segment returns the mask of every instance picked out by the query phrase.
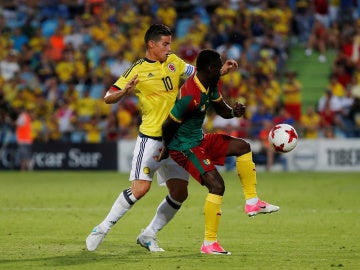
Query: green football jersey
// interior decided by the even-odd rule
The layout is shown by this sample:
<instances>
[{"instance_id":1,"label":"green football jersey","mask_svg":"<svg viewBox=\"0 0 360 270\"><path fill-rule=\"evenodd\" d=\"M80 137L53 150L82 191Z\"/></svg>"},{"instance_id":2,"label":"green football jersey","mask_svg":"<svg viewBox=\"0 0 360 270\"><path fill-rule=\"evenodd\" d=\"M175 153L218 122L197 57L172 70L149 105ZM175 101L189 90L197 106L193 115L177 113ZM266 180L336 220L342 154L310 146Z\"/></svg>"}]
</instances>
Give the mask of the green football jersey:
<instances>
[{"instance_id":1,"label":"green football jersey","mask_svg":"<svg viewBox=\"0 0 360 270\"><path fill-rule=\"evenodd\" d=\"M181 88L179 94L171 111L170 112L170 117L175 121L181 124L168 146L168 149L180 151L191 148L200 144L203 138L203 123L206 115L206 111L212 102L218 102L223 99L217 87L206 89L204 87L196 76L196 74L187 80Z\"/></svg>"}]
</instances>

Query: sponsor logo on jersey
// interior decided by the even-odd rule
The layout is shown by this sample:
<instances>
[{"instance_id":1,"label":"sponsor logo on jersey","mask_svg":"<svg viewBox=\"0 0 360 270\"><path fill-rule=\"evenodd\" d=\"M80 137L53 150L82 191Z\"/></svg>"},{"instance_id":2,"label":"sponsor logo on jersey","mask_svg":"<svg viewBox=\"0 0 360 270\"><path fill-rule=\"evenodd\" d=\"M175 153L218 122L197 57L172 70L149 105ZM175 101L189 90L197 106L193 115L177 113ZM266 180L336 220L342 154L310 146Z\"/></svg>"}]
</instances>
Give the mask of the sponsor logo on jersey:
<instances>
[{"instance_id":1,"label":"sponsor logo on jersey","mask_svg":"<svg viewBox=\"0 0 360 270\"><path fill-rule=\"evenodd\" d=\"M151 72L150 72L147 77L148 78L150 78L154 76Z\"/></svg>"},{"instance_id":2,"label":"sponsor logo on jersey","mask_svg":"<svg viewBox=\"0 0 360 270\"><path fill-rule=\"evenodd\" d=\"M173 63L169 63L168 65L168 69L172 72L175 72L176 70L176 68L174 64Z\"/></svg>"}]
</instances>

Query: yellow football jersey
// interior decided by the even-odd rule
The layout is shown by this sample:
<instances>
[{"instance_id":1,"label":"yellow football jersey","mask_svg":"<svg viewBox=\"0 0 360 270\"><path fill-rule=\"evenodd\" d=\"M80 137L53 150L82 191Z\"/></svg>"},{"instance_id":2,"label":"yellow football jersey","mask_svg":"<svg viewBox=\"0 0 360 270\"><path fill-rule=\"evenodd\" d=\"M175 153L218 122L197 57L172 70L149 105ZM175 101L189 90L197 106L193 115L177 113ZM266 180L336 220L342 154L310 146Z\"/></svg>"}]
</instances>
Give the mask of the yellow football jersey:
<instances>
[{"instance_id":1,"label":"yellow football jersey","mask_svg":"<svg viewBox=\"0 0 360 270\"><path fill-rule=\"evenodd\" d=\"M142 112L142 122L139 129L140 132L145 135L155 137L160 137L162 134L161 128L164 121L167 117L174 104L179 89L180 81L183 76L188 77L194 73L195 67L186 63L180 58L174 54L170 54L165 62L161 63L159 61L154 62L144 58L137 61L114 83L114 86L118 88L123 89L129 81L137 74L139 82L137 84L134 92L137 96L139 100L139 106Z\"/></svg>"}]
</instances>

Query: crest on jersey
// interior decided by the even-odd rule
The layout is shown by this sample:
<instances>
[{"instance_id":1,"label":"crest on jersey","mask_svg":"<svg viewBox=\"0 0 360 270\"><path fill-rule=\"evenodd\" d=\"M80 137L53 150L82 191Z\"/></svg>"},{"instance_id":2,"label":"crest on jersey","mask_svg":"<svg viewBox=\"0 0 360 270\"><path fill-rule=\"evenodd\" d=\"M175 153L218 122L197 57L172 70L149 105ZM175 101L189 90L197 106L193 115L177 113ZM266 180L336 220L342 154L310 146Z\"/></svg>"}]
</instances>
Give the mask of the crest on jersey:
<instances>
[{"instance_id":1,"label":"crest on jersey","mask_svg":"<svg viewBox=\"0 0 360 270\"><path fill-rule=\"evenodd\" d=\"M169 63L168 65L168 69L173 72L177 71L176 70L176 68L174 64L173 63Z\"/></svg>"},{"instance_id":2,"label":"crest on jersey","mask_svg":"<svg viewBox=\"0 0 360 270\"><path fill-rule=\"evenodd\" d=\"M208 159L203 159L203 163L206 165L210 165L211 163L212 162Z\"/></svg>"},{"instance_id":3,"label":"crest on jersey","mask_svg":"<svg viewBox=\"0 0 360 270\"><path fill-rule=\"evenodd\" d=\"M145 174L149 175L150 173L150 168L148 167L144 167L143 170L144 174Z\"/></svg>"}]
</instances>

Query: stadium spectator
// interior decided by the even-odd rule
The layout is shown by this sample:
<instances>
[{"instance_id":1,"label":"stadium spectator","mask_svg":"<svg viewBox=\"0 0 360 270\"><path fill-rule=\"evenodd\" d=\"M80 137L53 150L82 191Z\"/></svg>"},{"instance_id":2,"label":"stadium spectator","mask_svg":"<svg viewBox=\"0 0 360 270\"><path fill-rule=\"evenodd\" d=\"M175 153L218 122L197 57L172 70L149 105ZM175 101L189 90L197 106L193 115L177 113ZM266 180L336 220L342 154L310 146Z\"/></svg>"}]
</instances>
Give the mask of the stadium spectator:
<instances>
[{"instance_id":1,"label":"stadium spectator","mask_svg":"<svg viewBox=\"0 0 360 270\"><path fill-rule=\"evenodd\" d=\"M266 49L264 48L260 50L259 54L259 58L254 65L255 71L254 71L257 77L260 81L268 81L271 76L270 74L275 74L277 71L277 66L275 60L274 62L275 54L270 50L272 49Z\"/></svg>"},{"instance_id":2,"label":"stadium spectator","mask_svg":"<svg viewBox=\"0 0 360 270\"><path fill-rule=\"evenodd\" d=\"M286 171L287 170L286 161L280 154L274 152L274 151L268 140L269 133L275 124L273 122L269 120L265 120L263 124L263 129L261 130L259 135L260 147L259 151L254 155L254 162L257 164L261 165L265 165L265 167L267 171L271 171L275 163L281 163L283 167L283 170Z\"/></svg>"},{"instance_id":3,"label":"stadium spectator","mask_svg":"<svg viewBox=\"0 0 360 270\"><path fill-rule=\"evenodd\" d=\"M305 45L306 43L309 39L311 33L312 27L313 18L313 14L310 8L308 1L304 0L298 0L300 1L296 1L296 7L294 16L294 20L292 30L296 37L298 42L302 45Z\"/></svg>"},{"instance_id":4,"label":"stadium spectator","mask_svg":"<svg viewBox=\"0 0 360 270\"><path fill-rule=\"evenodd\" d=\"M210 17L210 21L208 29L212 29L206 33L205 40L210 42L212 48L216 48L224 44L227 39L227 35L226 34L222 28L217 15L215 14L211 14Z\"/></svg>"},{"instance_id":5,"label":"stadium spectator","mask_svg":"<svg viewBox=\"0 0 360 270\"><path fill-rule=\"evenodd\" d=\"M314 49L318 50L320 54L318 58L319 62L323 63L327 60L326 56L327 42L327 29L326 27L320 19L315 18L314 24L313 24L311 32L306 44L306 48L305 53L308 56L312 55Z\"/></svg>"},{"instance_id":6,"label":"stadium spectator","mask_svg":"<svg viewBox=\"0 0 360 270\"><path fill-rule=\"evenodd\" d=\"M353 106L355 98L352 93L352 89L350 85L346 88L343 98L342 96L341 99L341 110L339 113L340 122L343 129L343 133L344 133L346 137L352 137L354 136L353 132L354 128L354 123L350 118L350 108Z\"/></svg>"},{"instance_id":7,"label":"stadium spectator","mask_svg":"<svg viewBox=\"0 0 360 270\"><path fill-rule=\"evenodd\" d=\"M330 24L329 9L329 0L311 0L312 3L314 15L315 20L317 20L326 28L328 28Z\"/></svg>"},{"instance_id":8,"label":"stadium spectator","mask_svg":"<svg viewBox=\"0 0 360 270\"><path fill-rule=\"evenodd\" d=\"M84 142L87 143L101 143L102 141L102 137L103 131L99 121L96 115L93 115L88 122L84 122L83 124L83 128L85 132L85 138Z\"/></svg>"},{"instance_id":9,"label":"stadium spectator","mask_svg":"<svg viewBox=\"0 0 360 270\"><path fill-rule=\"evenodd\" d=\"M332 134L331 136L337 136L343 137L342 131L344 128L341 119L342 103L340 98L334 95L331 90L327 89L324 95L319 99L318 106L318 110L320 117L320 125L323 131L325 136Z\"/></svg>"},{"instance_id":10,"label":"stadium spectator","mask_svg":"<svg viewBox=\"0 0 360 270\"><path fill-rule=\"evenodd\" d=\"M57 142L61 140L61 133L59 129L59 124L57 120L57 118L55 114L51 114L50 116L46 118L45 123L46 130L45 128L46 143L47 142Z\"/></svg>"},{"instance_id":11,"label":"stadium spectator","mask_svg":"<svg viewBox=\"0 0 360 270\"><path fill-rule=\"evenodd\" d=\"M20 170L23 171L32 170L31 160L32 156L32 145L33 141L31 127L32 120L29 111L24 107L20 107L18 116L16 120L16 141L18 146L18 150L20 162Z\"/></svg>"},{"instance_id":12,"label":"stadium spectator","mask_svg":"<svg viewBox=\"0 0 360 270\"><path fill-rule=\"evenodd\" d=\"M317 109L320 113L325 109L326 105L331 111L338 112L340 111L342 107L341 104L341 100L338 96L334 95L332 91L330 89L326 89L324 93L320 98L318 102L318 107Z\"/></svg>"},{"instance_id":13,"label":"stadium spectator","mask_svg":"<svg viewBox=\"0 0 360 270\"><path fill-rule=\"evenodd\" d=\"M330 23L334 23L334 22L338 23L339 6L340 2L339 0L330 0L329 3L329 15Z\"/></svg>"},{"instance_id":14,"label":"stadium spectator","mask_svg":"<svg viewBox=\"0 0 360 270\"><path fill-rule=\"evenodd\" d=\"M230 101L228 102L233 102L239 99L243 93L240 93L241 89L241 83L243 80L241 75L239 72L235 71L236 72L232 72L226 76L225 76L220 79L220 82L222 86L222 94L225 100Z\"/></svg>"},{"instance_id":15,"label":"stadium spectator","mask_svg":"<svg viewBox=\"0 0 360 270\"><path fill-rule=\"evenodd\" d=\"M226 59L229 58L233 59L237 61L240 59L241 53L241 49L238 45L233 43L232 41L228 39L225 43L217 47L216 50L221 54L222 58Z\"/></svg>"},{"instance_id":16,"label":"stadium spectator","mask_svg":"<svg viewBox=\"0 0 360 270\"><path fill-rule=\"evenodd\" d=\"M177 17L177 12L173 5L173 1L171 0L158 0L159 7L158 8L156 12L156 16L159 23L162 23L169 26L170 28L174 29Z\"/></svg>"},{"instance_id":17,"label":"stadium spectator","mask_svg":"<svg viewBox=\"0 0 360 270\"><path fill-rule=\"evenodd\" d=\"M263 103L259 103L261 104L258 104L257 110L252 116L250 121L251 125L251 129L250 133L252 138L259 138L260 133L264 128L264 123L267 121L273 121L273 116L269 109Z\"/></svg>"},{"instance_id":18,"label":"stadium spectator","mask_svg":"<svg viewBox=\"0 0 360 270\"><path fill-rule=\"evenodd\" d=\"M55 67L55 65L53 61L49 58L47 54L41 53L40 52L39 60L34 67L34 71L35 71L40 81L40 82L44 84L47 80L55 76L56 76Z\"/></svg>"},{"instance_id":19,"label":"stadium spectator","mask_svg":"<svg viewBox=\"0 0 360 270\"><path fill-rule=\"evenodd\" d=\"M187 62L193 64L200 49L200 47L194 44L194 43L189 36L187 36L181 40L179 46L178 51L178 55Z\"/></svg>"},{"instance_id":20,"label":"stadium spectator","mask_svg":"<svg viewBox=\"0 0 360 270\"><path fill-rule=\"evenodd\" d=\"M327 48L332 49L336 51L339 49L339 45L341 42L340 36L341 32L341 29L339 24L337 23L339 22L333 21L335 22L331 22L329 27L327 30Z\"/></svg>"},{"instance_id":21,"label":"stadium spectator","mask_svg":"<svg viewBox=\"0 0 360 270\"><path fill-rule=\"evenodd\" d=\"M82 30L77 28L78 27L74 24L72 24L68 27L70 27L70 32L65 34L64 36L64 40L63 40L65 45L69 45L76 50L82 49L81 48L84 42L84 37L82 33Z\"/></svg>"},{"instance_id":22,"label":"stadium spectator","mask_svg":"<svg viewBox=\"0 0 360 270\"><path fill-rule=\"evenodd\" d=\"M349 109L349 118L353 125L353 130L351 130L351 136L353 137L360 138L360 98L356 97L352 105Z\"/></svg>"},{"instance_id":23,"label":"stadium spectator","mask_svg":"<svg viewBox=\"0 0 360 270\"><path fill-rule=\"evenodd\" d=\"M263 11L257 9L255 10L254 10L252 14L250 27L251 31L252 38L256 45L260 45L263 43L265 34L266 34L266 25L265 20L263 16Z\"/></svg>"},{"instance_id":24,"label":"stadium spectator","mask_svg":"<svg viewBox=\"0 0 360 270\"><path fill-rule=\"evenodd\" d=\"M73 124L74 124L76 120L75 117L76 116L74 111L70 104L70 100L65 99L60 103L60 107L55 111L57 120L59 128L59 132L61 133L61 141L66 143L70 142L71 134L73 132L74 128Z\"/></svg>"},{"instance_id":25,"label":"stadium spectator","mask_svg":"<svg viewBox=\"0 0 360 270\"><path fill-rule=\"evenodd\" d=\"M297 124L293 118L290 114L284 107L280 107L278 110L278 112L274 114L273 123L274 125L283 123L294 126Z\"/></svg>"},{"instance_id":26,"label":"stadium spectator","mask_svg":"<svg viewBox=\"0 0 360 270\"><path fill-rule=\"evenodd\" d=\"M49 50L50 58L54 61L59 61L62 59L63 55L62 55L65 48L64 38L63 29L60 28L60 26L58 26L54 33L50 36L49 41Z\"/></svg>"},{"instance_id":27,"label":"stadium spectator","mask_svg":"<svg viewBox=\"0 0 360 270\"><path fill-rule=\"evenodd\" d=\"M108 112L105 122L106 122L104 130L104 137L105 141L110 142L116 142L119 138L119 133L117 117L116 117L115 113L111 112L109 114Z\"/></svg>"},{"instance_id":28,"label":"stadium spectator","mask_svg":"<svg viewBox=\"0 0 360 270\"><path fill-rule=\"evenodd\" d=\"M277 89L272 86L270 82L267 78L265 78L260 80L260 84L259 85L261 90L261 94L259 94L260 100L264 105L267 109L268 108L272 115L274 115L280 103L280 97Z\"/></svg>"},{"instance_id":29,"label":"stadium spectator","mask_svg":"<svg viewBox=\"0 0 360 270\"><path fill-rule=\"evenodd\" d=\"M56 103L60 100L62 94L60 89L59 84L58 77L55 77L55 76L46 81L46 82L44 85L43 93L46 98L47 101L51 107L51 108L55 108Z\"/></svg>"},{"instance_id":30,"label":"stadium spectator","mask_svg":"<svg viewBox=\"0 0 360 270\"><path fill-rule=\"evenodd\" d=\"M20 70L20 66L18 62L18 52L14 51L16 50L10 49L12 50L9 50L7 55L4 59L0 61L0 74L2 78L6 81L11 79L15 77Z\"/></svg>"},{"instance_id":31,"label":"stadium spectator","mask_svg":"<svg viewBox=\"0 0 360 270\"><path fill-rule=\"evenodd\" d=\"M130 66L131 64L125 57L125 55L123 51L121 49L116 55L116 59L112 61L112 62L109 67L111 75L116 78L120 77Z\"/></svg>"},{"instance_id":32,"label":"stadium spectator","mask_svg":"<svg viewBox=\"0 0 360 270\"><path fill-rule=\"evenodd\" d=\"M98 111L98 105L95 99L90 96L90 90L86 89L84 92L84 96L77 100L76 108L76 112L78 117L78 121L81 123L85 123L89 121L95 116Z\"/></svg>"},{"instance_id":33,"label":"stadium spectator","mask_svg":"<svg viewBox=\"0 0 360 270\"><path fill-rule=\"evenodd\" d=\"M14 110L11 106L5 99L1 83L0 84L0 147L2 147L6 145L12 141L13 120L15 117L16 112Z\"/></svg>"},{"instance_id":34,"label":"stadium spectator","mask_svg":"<svg viewBox=\"0 0 360 270\"><path fill-rule=\"evenodd\" d=\"M221 29L225 30L231 25L232 25L237 15L236 10L230 8L230 0L224 0L220 2L219 6L216 7L214 11L214 14L218 17L220 26L221 26Z\"/></svg>"},{"instance_id":35,"label":"stadium spectator","mask_svg":"<svg viewBox=\"0 0 360 270\"><path fill-rule=\"evenodd\" d=\"M350 82L351 82L351 78L353 71L353 65L349 60L349 59L344 58L341 56L339 56L335 61L333 71L333 73L336 77L338 81L343 87L347 87Z\"/></svg>"},{"instance_id":36,"label":"stadium spectator","mask_svg":"<svg viewBox=\"0 0 360 270\"><path fill-rule=\"evenodd\" d=\"M336 96L341 97L345 95L345 88L338 80L336 74L332 73L331 73L329 77L329 84L327 88Z\"/></svg>"},{"instance_id":37,"label":"stadium spectator","mask_svg":"<svg viewBox=\"0 0 360 270\"><path fill-rule=\"evenodd\" d=\"M356 16L357 16L356 11L356 1L350 0L338 0L340 1L339 6L339 22L342 24L351 24L353 23Z\"/></svg>"},{"instance_id":38,"label":"stadium spectator","mask_svg":"<svg viewBox=\"0 0 360 270\"><path fill-rule=\"evenodd\" d=\"M282 85L283 101L285 108L295 120L295 121L299 121L301 116L302 96L301 89L302 91L302 86L301 82L297 79L297 73L294 71L288 71L284 74L286 75L286 80Z\"/></svg>"},{"instance_id":39,"label":"stadium spectator","mask_svg":"<svg viewBox=\"0 0 360 270\"><path fill-rule=\"evenodd\" d=\"M314 106L308 106L306 109L305 113L302 114L299 125L300 130L302 134L305 139L315 139L319 138L320 122L320 116L315 109Z\"/></svg>"}]
</instances>

